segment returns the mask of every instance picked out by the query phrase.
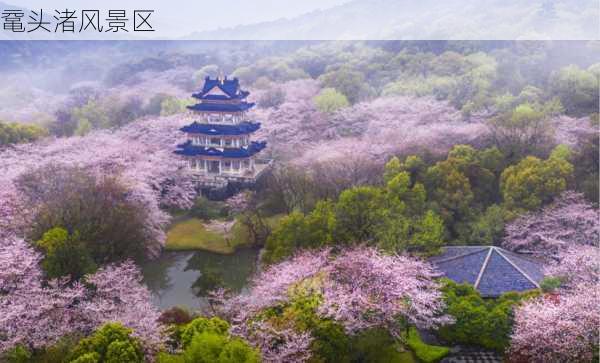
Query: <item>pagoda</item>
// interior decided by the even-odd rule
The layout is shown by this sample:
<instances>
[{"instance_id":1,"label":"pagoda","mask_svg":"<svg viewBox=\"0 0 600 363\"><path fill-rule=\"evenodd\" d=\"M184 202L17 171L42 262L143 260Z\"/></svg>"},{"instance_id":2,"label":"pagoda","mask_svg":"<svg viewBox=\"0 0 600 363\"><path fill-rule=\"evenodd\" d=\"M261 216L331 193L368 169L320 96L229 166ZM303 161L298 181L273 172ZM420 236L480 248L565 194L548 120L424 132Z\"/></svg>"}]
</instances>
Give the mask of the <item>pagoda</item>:
<instances>
[{"instance_id":1,"label":"pagoda","mask_svg":"<svg viewBox=\"0 0 600 363\"><path fill-rule=\"evenodd\" d=\"M246 101L249 92L240 89L238 78L229 79L220 77L213 79L206 77L202 90L191 95L200 102L188 107L194 114L199 115L200 119L180 129L187 134L187 141L179 145L175 153L182 156L199 183L205 186L223 186L233 181L245 183L254 182L263 171L270 165L267 161L257 159L257 154L266 147L266 141L251 141L251 135L260 128L260 123L248 120L247 113L255 104Z\"/></svg>"}]
</instances>

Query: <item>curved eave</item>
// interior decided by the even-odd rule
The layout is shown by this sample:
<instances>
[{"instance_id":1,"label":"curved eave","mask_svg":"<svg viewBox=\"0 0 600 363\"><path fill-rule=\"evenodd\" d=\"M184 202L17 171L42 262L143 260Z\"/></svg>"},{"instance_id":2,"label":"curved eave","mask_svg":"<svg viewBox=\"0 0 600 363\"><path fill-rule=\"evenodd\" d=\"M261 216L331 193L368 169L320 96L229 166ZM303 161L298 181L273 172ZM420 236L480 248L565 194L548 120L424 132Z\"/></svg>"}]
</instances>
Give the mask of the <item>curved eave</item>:
<instances>
[{"instance_id":1,"label":"curved eave","mask_svg":"<svg viewBox=\"0 0 600 363\"><path fill-rule=\"evenodd\" d=\"M258 122L255 123L251 122L245 122L235 125L207 124L203 124L196 122L183 127L179 130L191 134L197 134L215 136L235 136L251 134L260 129L261 124Z\"/></svg>"},{"instance_id":2,"label":"curved eave","mask_svg":"<svg viewBox=\"0 0 600 363\"><path fill-rule=\"evenodd\" d=\"M189 141L183 144L179 145L178 144L179 150L174 151L174 153L183 156L213 156L227 158L245 158L253 156L263 150L266 146L266 142L252 142L248 147L236 148L219 148L199 146L193 146Z\"/></svg>"},{"instance_id":3,"label":"curved eave","mask_svg":"<svg viewBox=\"0 0 600 363\"><path fill-rule=\"evenodd\" d=\"M190 110L200 112L244 112L254 107L255 103L249 103L245 102L237 103L214 103L200 103L186 107Z\"/></svg>"},{"instance_id":4,"label":"curved eave","mask_svg":"<svg viewBox=\"0 0 600 363\"><path fill-rule=\"evenodd\" d=\"M233 96L223 95L208 95L204 93L200 92L201 93L194 93L193 92L192 97L203 101L205 100L212 101L229 101L242 100L246 98L249 94L249 92L240 92L240 93Z\"/></svg>"}]
</instances>

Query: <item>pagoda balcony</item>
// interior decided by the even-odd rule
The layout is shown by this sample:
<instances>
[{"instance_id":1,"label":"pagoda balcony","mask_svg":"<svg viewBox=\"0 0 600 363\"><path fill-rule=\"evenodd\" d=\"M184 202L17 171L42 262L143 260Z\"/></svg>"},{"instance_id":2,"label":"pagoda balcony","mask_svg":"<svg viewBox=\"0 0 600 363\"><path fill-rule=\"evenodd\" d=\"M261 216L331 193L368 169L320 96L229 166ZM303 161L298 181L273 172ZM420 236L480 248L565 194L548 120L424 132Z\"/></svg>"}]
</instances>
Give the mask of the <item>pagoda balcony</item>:
<instances>
[{"instance_id":1,"label":"pagoda balcony","mask_svg":"<svg viewBox=\"0 0 600 363\"><path fill-rule=\"evenodd\" d=\"M242 169L236 170L223 168L219 171L211 171L207 169L189 168L194 180L195 181L201 184L211 186L223 186L230 182L253 183L260 178L273 164L273 159L255 159L252 164L252 168L248 169Z\"/></svg>"}]
</instances>

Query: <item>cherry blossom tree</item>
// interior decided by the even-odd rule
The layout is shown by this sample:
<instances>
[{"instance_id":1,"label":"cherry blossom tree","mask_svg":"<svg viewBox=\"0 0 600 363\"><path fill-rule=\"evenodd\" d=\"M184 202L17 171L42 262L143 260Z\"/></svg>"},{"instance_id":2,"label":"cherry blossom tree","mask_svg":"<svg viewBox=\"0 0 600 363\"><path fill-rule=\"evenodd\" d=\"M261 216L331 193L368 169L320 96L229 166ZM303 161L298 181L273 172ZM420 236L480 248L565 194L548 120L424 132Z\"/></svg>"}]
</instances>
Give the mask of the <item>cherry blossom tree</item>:
<instances>
[{"instance_id":1,"label":"cherry blossom tree","mask_svg":"<svg viewBox=\"0 0 600 363\"><path fill-rule=\"evenodd\" d=\"M131 328L142 341L149 356L159 347L161 340L161 327L157 320L160 314L151 303L150 292L141 283L141 275L136 266L130 261L117 265L108 265L82 281L67 285L67 280L57 280L45 281L39 265L42 256L22 239L6 235L1 237L0 250L0 337L0 353L18 344L22 344L32 348L40 348L55 343L60 337L74 333L87 334L106 322L118 321Z\"/></svg>"},{"instance_id":2,"label":"cherry blossom tree","mask_svg":"<svg viewBox=\"0 0 600 363\"><path fill-rule=\"evenodd\" d=\"M580 284L571 293L556 295L548 295L526 302L515 311L515 323L509 351L510 360L518 362L591 362L594 354L598 349L598 327L600 323L600 297L596 285Z\"/></svg>"},{"instance_id":3,"label":"cherry blossom tree","mask_svg":"<svg viewBox=\"0 0 600 363\"><path fill-rule=\"evenodd\" d=\"M545 275L559 278L562 283L562 287L565 289L575 288L581 284L594 285L600 282L600 249L596 246L580 246L574 245L565 250L560 252L557 256L557 261L554 261L545 267Z\"/></svg>"},{"instance_id":4,"label":"cherry blossom tree","mask_svg":"<svg viewBox=\"0 0 600 363\"><path fill-rule=\"evenodd\" d=\"M441 297L433 278L438 276L427 263L409 257L385 255L372 248L359 248L345 251L327 265L326 270L329 278L323 287L322 293L324 300L319 309L321 316L331 318L343 324L347 331L351 333L377 326L387 326L392 332L398 317L402 317L410 323L422 328L431 328L451 322L449 318L440 314L444 307Z\"/></svg>"},{"instance_id":5,"label":"cherry blossom tree","mask_svg":"<svg viewBox=\"0 0 600 363\"><path fill-rule=\"evenodd\" d=\"M555 293L546 295L525 303L515 311L515 323L509 351L511 359L515 361L540 362L551 362L591 361L598 349L600 318L600 294L597 287L600 280L600 247L575 245L558 253L556 261L545 269L546 276L557 277L562 281L561 288Z\"/></svg>"},{"instance_id":6,"label":"cherry blossom tree","mask_svg":"<svg viewBox=\"0 0 600 363\"><path fill-rule=\"evenodd\" d=\"M542 211L525 215L510 223L506 228L506 236L502 243L504 248L518 252L527 252L549 258L555 258L558 253L572 245L597 245L600 237L600 223L598 211L586 202L582 194L571 191L566 191L552 204L546 207Z\"/></svg>"},{"instance_id":7,"label":"cherry blossom tree","mask_svg":"<svg viewBox=\"0 0 600 363\"><path fill-rule=\"evenodd\" d=\"M372 248L361 247L352 249L345 249L336 254L329 249L302 252L290 259L269 267L252 279L249 292L224 300L221 292L214 298L223 304L218 309L232 321L232 333L243 337L262 350L264 358L268 361L305 361L310 354L309 349L312 338L308 332L298 331L292 327L275 326L259 314L267 308L283 306L293 300L298 286L305 284L311 293L319 295L321 302L317 310L318 316L341 323L349 334L354 334L364 329L379 326L389 329L391 333L399 333L398 318L402 318L408 323L427 328L449 323L451 318L442 314L444 307L441 294L434 279L437 275L428 263L407 257L385 255Z\"/></svg>"},{"instance_id":8,"label":"cherry blossom tree","mask_svg":"<svg viewBox=\"0 0 600 363\"><path fill-rule=\"evenodd\" d=\"M32 144L20 145L0 151L0 183L1 187L0 192L0 227L17 232L24 230L35 209L35 205L25 204L15 185L17 178L25 172L47 164L61 164L77 166L101 175L117 175L131 189L128 197L145 206L149 216L146 225L147 233L159 243L148 252L152 255L156 255L165 239L164 229L170 220L169 214L162 208L169 207L188 208L192 205L195 194L194 186L181 162L173 152L176 145L184 136L178 129L191 121L183 115L173 117L138 121L116 130L95 131L83 137L78 137L51 139Z\"/></svg>"}]
</instances>

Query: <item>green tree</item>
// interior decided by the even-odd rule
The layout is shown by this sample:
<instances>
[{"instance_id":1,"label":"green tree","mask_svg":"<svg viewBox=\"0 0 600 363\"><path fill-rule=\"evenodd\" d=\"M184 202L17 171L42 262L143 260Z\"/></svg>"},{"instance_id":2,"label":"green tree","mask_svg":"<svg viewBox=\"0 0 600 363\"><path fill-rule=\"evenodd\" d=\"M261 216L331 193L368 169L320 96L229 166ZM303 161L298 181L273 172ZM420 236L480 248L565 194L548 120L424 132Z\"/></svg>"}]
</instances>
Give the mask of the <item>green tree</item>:
<instances>
[{"instance_id":1,"label":"green tree","mask_svg":"<svg viewBox=\"0 0 600 363\"><path fill-rule=\"evenodd\" d=\"M229 324L217 317L210 318L198 317L183 327L179 336L183 354L174 355L163 353L158 355L157 360L160 363L256 363L261 361L260 354L257 349L252 348L244 341L238 338L233 338L229 336Z\"/></svg>"},{"instance_id":2,"label":"green tree","mask_svg":"<svg viewBox=\"0 0 600 363\"><path fill-rule=\"evenodd\" d=\"M391 252L396 252L409 250L415 252L426 253L434 253L445 241L445 228L443 220L432 210L426 210L426 193L422 184L418 183L411 188L409 173L401 172L388 182L386 190L386 203L383 207L381 225L378 229L377 236L377 242L380 247Z\"/></svg>"},{"instance_id":3,"label":"green tree","mask_svg":"<svg viewBox=\"0 0 600 363\"><path fill-rule=\"evenodd\" d=\"M77 127L74 132L75 135L79 136L83 136L87 134L91 131L93 127L89 120L85 118L81 118L77 123Z\"/></svg>"},{"instance_id":4,"label":"green tree","mask_svg":"<svg viewBox=\"0 0 600 363\"><path fill-rule=\"evenodd\" d=\"M31 142L48 135L48 131L46 129L36 125L30 124L8 123L0 122L0 146L19 143L26 142Z\"/></svg>"},{"instance_id":5,"label":"green tree","mask_svg":"<svg viewBox=\"0 0 600 363\"><path fill-rule=\"evenodd\" d=\"M184 363L257 363L261 361L259 352L240 339L231 339L226 336L208 332L205 332L200 334L196 334L188 347L184 351L182 355Z\"/></svg>"},{"instance_id":6,"label":"green tree","mask_svg":"<svg viewBox=\"0 0 600 363\"><path fill-rule=\"evenodd\" d=\"M488 207L482 215L481 215L475 220L471 229L472 230L470 238L468 242L475 245L493 245L500 242L504 232L505 223L509 217L508 214L501 206L495 204Z\"/></svg>"},{"instance_id":7,"label":"green tree","mask_svg":"<svg viewBox=\"0 0 600 363\"><path fill-rule=\"evenodd\" d=\"M600 178L599 174L600 164L600 149L599 151L600 141L598 135L596 134L585 138L580 143L575 154L574 153L572 163L574 166L574 177L577 189L583 192L587 199L598 205L600 187L599 184Z\"/></svg>"},{"instance_id":8,"label":"green tree","mask_svg":"<svg viewBox=\"0 0 600 363\"><path fill-rule=\"evenodd\" d=\"M313 98L313 100L318 110L325 113L332 113L342 108L349 106L349 102L345 95L337 91L333 88L324 88L318 95Z\"/></svg>"},{"instance_id":9,"label":"green tree","mask_svg":"<svg viewBox=\"0 0 600 363\"><path fill-rule=\"evenodd\" d=\"M278 225L274 228L271 234L267 239L265 246L265 252L262 258L264 263L274 263L280 261L293 254L296 248L303 246L307 243L307 232L308 228L305 216L299 212L295 211L282 218Z\"/></svg>"},{"instance_id":10,"label":"green tree","mask_svg":"<svg viewBox=\"0 0 600 363\"><path fill-rule=\"evenodd\" d=\"M340 195L336 207L337 234L341 239L347 243L365 242L373 239L377 231L378 225L382 219L382 209L383 201L381 192L377 187L364 186L360 186L345 190Z\"/></svg>"},{"instance_id":11,"label":"green tree","mask_svg":"<svg viewBox=\"0 0 600 363\"><path fill-rule=\"evenodd\" d=\"M308 228L309 242L309 247L319 247L326 245L333 244L335 242L335 231L337 223L335 212L335 206L333 202L326 200L321 200L316 203L315 207L307 217L306 220Z\"/></svg>"},{"instance_id":12,"label":"green tree","mask_svg":"<svg viewBox=\"0 0 600 363\"><path fill-rule=\"evenodd\" d=\"M194 336L194 335L203 333L207 332L219 335L224 335L228 333L229 328L229 324L225 321L217 317L210 318L200 317L193 320L193 321L186 325L181 334L181 342L183 347L186 347L190 345Z\"/></svg>"},{"instance_id":13,"label":"green tree","mask_svg":"<svg viewBox=\"0 0 600 363\"><path fill-rule=\"evenodd\" d=\"M512 209L534 210L549 202L567 188L568 183L573 173L574 169L571 163L564 158L565 153L559 149L545 161L531 156L524 159L517 164L509 167L505 169L501 176L501 189L505 204Z\"/></svg>"},{"instance_id":14,"label":"green tree","mask_svg":"<svg viewBox=\"0 0 600 363\"><path fill-rule=\"evenodd\" d=\"M425 178L427 187L428 195L431 195L431 200L435 210L441 215L453 238L464 237L468 232L468 222L472 219L473 215L472 203L475 198L471 186L469 179L458 169L456 164L449 161L442 161L427 169Z\"/></svg>"},{"instance_id":15,"label":"green tree","mask_svg":"<svg viewBox=\"0 0 600 363\"><path fill-rule=\"evenodd\" d=\"M398 157L394 156L385 164L383 178L384 182L388 183L391 179L392 179L398 174L404 170L402 164L402 163Z\"/></svg>"},{"instance_id":16,"label":"green tree","mask_svg":"<svg viewBox=\"0 0 600 363\"><path fill-rule=\"evenodd\" d=\"M336 219L333 202L325 201L319 201L312 212L305 216L299 212L293 212L283 218L269 236L265 245L265 252L262 258L265 263L272 263L277 262L293 254L294 251L299 248L317 248L334 242L334 233L336 225Z\"/></svg>"},{"instance_id":17,"label":"green tree","mask_svg":"<svg viewBox=\"0 0 600 363\"><path fill-rule=\"evenodd\" d=\"M90 99L84 106L74 108L71 112L72 116L77 122L77 129L81 131L89 131L89 129L107 128L111 126L109 115L109 111L107 110L106 106L95 99ZM83 135L84 133L79 134Z\"/></svg>"},{"instance_id":18,"label":"green tree","mask_svg":"<svg viewBox=\"0 0 600 363\"><path fill-rule=\"evenodd\" d=\"M56 278L69 275L72 281L78 280L85 275L94 272L97 267L92 258L90 252L79 239L79 235L76 231L73 235L69 235L68 231L60 227L56 227L45 232L40 240L36 243L44 252L45 256L42 262L42 266L48 278Z\"/></svg>"},{"instance_id":19,"label":"green tree","mask_svg":"<svg viewBox=\"0 0 600 363\"><path fill-rule=\"evenodd\" d=\"M510 111L501 114L491 119L489 123L494 141L500 150L507 155L510 160L516 160L526 155L537 153L539 154L543 145L547 142L551 132L548 115L551 111L537 104L522 103Z\"/></svg>"},{"instance_id":20,"label":"green tree","mask_svg":"<svg viewBox=\"0 0 600 363\"><path fill-rule=\"evenodd\" d=\"M345 95L348 101L353 104L364 98L369 94L370 90L363 74L348 67L340 67L339 69L331 71L322 75L320 78L322 84L327 88L332 88L340 92Z\"/></svg>"},{"instance_id":21,"label":"green tree","mask_svg":"<svg viewBox=\"0 0 600 363\"><path fill-rule=\"evenodd\" d=\"M560 99L565 108L565 111L569 114L580 115L591 112L597 112L599 105L599 77L593 73L594 65L588 70L581 69L574 65L570 65L561 69L553 74L550 80L550 91Z\"/></svg>"},{"instance_id":22,"label":"green tree","mask_svg":"<svg viewBox=\"0 0 600 363\"><path fill-rule=\"evenodd\" d=\"M495 201L499 198L497 177L499 173L495 164L500 162L503 158L503 154L494 148L478 151L468 145L456 145L449 152L446 162L468 178L471 187L473 192L473 202L478 209L483 206Z\"/></svg>"},{"instance_id":23,"label":"green tree","mask_svg":"<svg viewBox=\"0 0 600 363\"><path fill-rule=\"evenodd\" d=\"M160 116L169 116L185 112L188 106L194 104L194 101L191 99L179 99L170 95L161 101L161 105Z\"/></svg>"},{"instance_id":24,"label":"green tree","mask_svg":"<svg viewBox=\"0 0 600 363\"><path fill-rule=\"evenodd\" d=\"M144 361L144 356L140 342L135 338L131 336L132 330L124 327L118 323L107 323L101 327L89 337L82 339L73 349L67 360L69 362L75 362L80 363L87 362L107 363L128 362L135 363Z\"/></svg>"},{"instance_id":25,"label":"green tree","mask_svg":"<svg viewBox=\"0 0 600 363\"><path fill-rule=\"evenodd\" d=\"M433 211L429 210L425 214L415 225L415 230L411 239L411 243L410 248L415 249L429 253L434 253L444 244L445 228L442 219Z\"/></svg>"}]
</instances>

